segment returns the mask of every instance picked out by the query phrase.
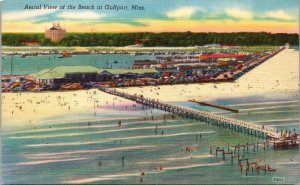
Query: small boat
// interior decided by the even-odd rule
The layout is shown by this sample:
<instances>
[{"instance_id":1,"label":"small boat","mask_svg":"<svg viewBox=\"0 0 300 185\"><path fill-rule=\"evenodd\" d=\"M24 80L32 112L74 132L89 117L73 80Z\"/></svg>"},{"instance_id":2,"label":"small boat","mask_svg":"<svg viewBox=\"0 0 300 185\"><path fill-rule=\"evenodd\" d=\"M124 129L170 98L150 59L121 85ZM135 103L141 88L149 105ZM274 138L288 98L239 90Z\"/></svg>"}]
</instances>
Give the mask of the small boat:
<instances>
[{"instance_id":1,"label":"small boat","mask_svg":"<svg viewBox=\"0 0 300 185\"><path fill-rule=\"evenodd\" d=\"M118 61L114 61L115 64L119 62Z\"/></svg>"},{"instance_id":2,"label":"small boat","mask_svg":"<svg viewBox=\"0 0 300 185\"><path fill-rule=\"evenodd\" d=\"M65 51L61 54L63 55L57 58L61 58L72 57L72 55L68 52Z\"/></svg>"}]
</instances>

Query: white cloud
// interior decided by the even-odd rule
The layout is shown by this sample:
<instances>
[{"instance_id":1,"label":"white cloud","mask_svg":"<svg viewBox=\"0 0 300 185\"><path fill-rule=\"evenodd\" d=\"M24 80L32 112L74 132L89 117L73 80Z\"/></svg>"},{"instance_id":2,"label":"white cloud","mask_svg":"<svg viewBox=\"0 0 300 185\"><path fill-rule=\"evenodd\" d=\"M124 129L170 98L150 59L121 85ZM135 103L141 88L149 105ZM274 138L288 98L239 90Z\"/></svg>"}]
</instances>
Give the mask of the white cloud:
<instances>
[{"instance_id":1,"label":"white cloud","mask_svg":"<svg viewBox=\"0 0 300 185\"><path fill-rule=\"evenodd\" d=\"M14 11L7 13L3 13L3 20L6 21L12 21L25 20L34 18L45 15L53 13L57 11L58 10L52 9L54 10L48 9L50 10L34 10L18 11Z\"/></svg>"},{"instance_id":2,"label":"white cloud","mask_svg":"<svg viewBox=\"0 0 300 185\"><path fill-rule=\"evenodd\" d=\"M203 11L201 12L205 11L201 8L199 7L183 7L179 8L175 10L170 11L166 13L167 17L172 18L177 18L175 19L182 18L187 19L194 15L197 11Z\"/></svg>"},{"instance_id":3,"label":"white cloud","mask_svg":"<svg viewBox=\"0 0 300 185\"><path fill-rule=\"evenodd\" d=\"M239 8L235 7L231 7L233 8L226 8L225 10L225 14L226 14L231 17L239 19L252 19L253 15L252 12L251 12L247 10L243 10Z\"/></svg>"},{"instance_id":4,"label":"white cloud","mask_svg":"<svg viewBox=\"0 0 300 185\"><path fill-rule=\"evenodd\" d=\"M264 17L269 18L284 20L289 21L294 19L284 11L282 10L274 10L276 11L271 11L265 12Z\"/></svg>"},{"instance_id":5,"label":"white cloud","mask_svg":"<svg viewBox=\"0 0 300 185\"><path fill-rule=\"evenodd\" d=\"M95 12L91 11L85 11L81 12L62 12L62 13L57 15L57 17L65 19L80 20L94 20L102 18L106 16L105 14L99 14Z\"/></svg>"}]
</instances>

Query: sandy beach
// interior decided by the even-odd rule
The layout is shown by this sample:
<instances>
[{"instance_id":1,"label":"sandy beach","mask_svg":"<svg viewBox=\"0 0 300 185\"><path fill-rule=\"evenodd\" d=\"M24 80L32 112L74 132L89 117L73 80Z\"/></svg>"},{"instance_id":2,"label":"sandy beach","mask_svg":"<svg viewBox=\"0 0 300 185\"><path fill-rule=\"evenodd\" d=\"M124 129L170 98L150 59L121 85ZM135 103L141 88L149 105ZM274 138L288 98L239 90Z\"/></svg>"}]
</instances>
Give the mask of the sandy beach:
<instances>
[{"instance_id":1,"label":"sandy beach","mask_svg":"<svg viewBox=\"0 0 300 185\"><path fill-rule=\"evenodd\" d=\"M243 76L235 82L231 83L217 83L195 84L175 85L159 86L155 87L151 86L140 88L141 87L123 88L123 92L142 94L146 97L150 97L164 101L187 101L193 99L207 101L219 98L234 98L253 95L272 93L294 93L298 91L299 87L299 52L292 49L286 49L267 61Z\"/></svg>"},{"instance_id":2,"label":"sandy beach","mask_svg":"<svg viewBox=\"0 0 300 185\"><path fill-rule=\"evenodd\" d=\"M277 93L291 93L295 97L299 87L299 52L291 49L286 49L277 55L243 76L234 83L218 83L196 84L155 86L123 88L119 90L134 94L142 94L146 97L150 97L164 101L187 101L191 99L202 100L208 101L219 98L234 98L258 94ZM37 123L47 118L62 116L67 117L84 111L90 113L92 118L95 113L109 111L98 107L106 105L114 105L120 103L124 103L133 104L130 101L109 95L94 89L86 90L59 92L42 92L36 93L32 92L14 93L2 93L2 120L3 126L8 126L8 124L21 124L26 123L32 124Z\"/></svg>"},{"instance_id":3,"label":"sandy beach","mask_svg":"<svg viewBox=\"0 0 300 185\"><path fill-rule=\"evenodd\" d=\"M36 93L32 92L12 93L2 93L2 120L3 126L9 126L6 124L33 124L38 123L46 118L61 116L65 119L72 115L75 115L84 111L88 113L93 118L95 114L99 112L103 113L109 110L101 108L103 106L112 106L116 104L129 104L130 101L117 97L101 92L96 89L92 89L90 90L67 91L63 92L42 92Z\"/></svg>"}]
</instances>

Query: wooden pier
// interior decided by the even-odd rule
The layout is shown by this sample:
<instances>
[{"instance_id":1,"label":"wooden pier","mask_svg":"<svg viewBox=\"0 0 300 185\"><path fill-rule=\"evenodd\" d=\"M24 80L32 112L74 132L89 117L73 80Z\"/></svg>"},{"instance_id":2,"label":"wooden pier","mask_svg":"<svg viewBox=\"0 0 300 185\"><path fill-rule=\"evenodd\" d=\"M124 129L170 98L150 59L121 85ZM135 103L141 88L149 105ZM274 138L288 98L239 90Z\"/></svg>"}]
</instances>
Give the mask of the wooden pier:
<instances>
[{"instance_id":1,"label":"wooden pier","mask_svg":"<svg viewBox=\"0 0 300 185\"><path fill-rule=\"evenodd\" d=\"M251 168L252 173L254 173L254 169L258 175L260 171L263 171L265 175L268 172L274 172L277 170L273 168L264 160L265 161L250 161L249 157L246 156L250 153L250 150L252 154L261 151L266 152L264 151L269 150L272 146L274 150L276 150L282 145L286 147L288 147L286 146L292 147L296 145L296 140L299 136L296 134L294 134L291 136L294 143L286 143L279 141L269 141L269 140L261 142L252 143L248 143L240 145L240 144L232 146L231 147L228 143L227 147L227 151L223 145L222 149L220 146L214 147L210 146L209 150L211 155L212 155L214 149L215 151L215 155L217 160L218 158L218 154L221 153L222 159L224 162L226 159L226 155L229 155L231 163L231 165L234 165L235 161L237 161L236 165L239 165L240 169L240 174L242 175L244 170L245 172L246 177L247 176ZM276 144L280 142L280 146ZM241 151L240 148L244 148Z\"/></svg>"},{"instance_id":2,"label":"wooden pier","mask_svg":"<svg viewBox=\"0 0 300 185\"><path fill-rule=\"evenodd\" d=\"M116 89L103 88L99 88L101 91L133 101L139 104L142 104L148 107L154 108L175 114L182 117L199 121L205 122L212 125L217 126L221 128L227 129L263 138L267 138L277 140L281 138L280 134L273 128L268 126L264 126L249 122L235 119L223 116L208 112L200 111L178 106L165 103L154 99L146 98L142 95L133 94L133 95L115 90Z\"/></svg>"},{"instance_id":3,"label":"wooden pier","mask_svg":"<svg viewBox=\"0 0 300 185\"><path fill-rule=\"evenodd\" d=\"M200 105L209 106L217 108L226 110L236 113L240 112L238 111L240 110L236 109L222 105L219 105L203 101L189 100L189 102L192 102L200 104Z\"/></svg>"}]
</instances>

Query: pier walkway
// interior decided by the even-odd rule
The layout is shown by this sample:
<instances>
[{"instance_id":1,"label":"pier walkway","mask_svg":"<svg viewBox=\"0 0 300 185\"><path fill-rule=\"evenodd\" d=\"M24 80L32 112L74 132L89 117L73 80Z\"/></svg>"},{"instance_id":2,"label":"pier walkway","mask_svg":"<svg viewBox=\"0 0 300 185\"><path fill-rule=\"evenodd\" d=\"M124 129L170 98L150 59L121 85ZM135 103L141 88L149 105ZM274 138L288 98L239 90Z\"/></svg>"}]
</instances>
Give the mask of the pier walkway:
<instances>
[{"instance_id":1,"label":"pier walkway","mask_svg":"<svg viewBox=\"0 0 300 185\"><path fill-rule=\"evenodd\" d=\"M143 95L139 95L135 94L133 95L115 90L116 89L103 88L99 88L101 91L133 101L139 104L145 105L145 106L162 110L171 113L176 114L182 117L186 117L187 118L205 122L209 124L217 126L221 128L232 130L243 133L256 136L257 137L267 138L277 140L281 138L280 134L274 128L253 123L245 121L235 119L219 115L213 113L195 110L178 106L172 105L153 99L143 97Z\"/></svg>"}]
</instances>

